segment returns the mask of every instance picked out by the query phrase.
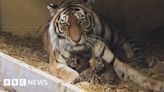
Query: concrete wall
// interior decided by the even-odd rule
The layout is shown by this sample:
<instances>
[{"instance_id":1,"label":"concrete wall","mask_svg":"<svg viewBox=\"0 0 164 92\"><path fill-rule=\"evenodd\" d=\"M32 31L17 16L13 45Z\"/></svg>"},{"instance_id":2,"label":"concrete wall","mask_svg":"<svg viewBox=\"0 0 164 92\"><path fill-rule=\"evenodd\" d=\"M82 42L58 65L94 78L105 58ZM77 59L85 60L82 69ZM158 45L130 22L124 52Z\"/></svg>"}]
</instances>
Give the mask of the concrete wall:
<instances>
[{"instance_id":1,"label":"concrete wall","mask_svg":"<svg viewBox=\"0 0 164 92\"><path fill-rule=\"evenodd\" d=\"M14 32L16 34L28 33L28 32L32 33L35 32L41 28L41 30L43 30L47 20L49 16L49 14L46 7L48 0L0 0L1 4L0 7L1 5L0 11L1 9L1 30L6 31Z\"/></svg>"},{"instance_id":2,"label":"concrete wall","mask_svg":"<svg viewBox=\"0 0 164 92\"><path fill-rule=\"evenodd\" d=\"M144 31L151 30L164 26L164 0L96 0L95 5L94 3L94 8L99 14L103 14L104 17L110 21L111 21L120 26L120 27L129 31ZM46 8L46 4L51 1L51 2L54 0L4 0L0 0L0 9L1 13L0 17L1 25L1 29L4 31L8 31L13 32L16 34L26 33L30 32L31 33L35 32L41 28L42 31L43 29L49 16L49 14Z\"/></svg>"},{"instance_id":3,"label":"concrete wall","mask_svg":"<svg viewBox=\"0 0 164 92\"><path fill-rule=\"evenodd\" d=\"M94 7L99 14L103 14L104 16L104 17L118 25L122 28L123 28L129 31L142 31L153 30L157 28L164 27L164 0L97 0L95 5L94 6Z\"/></svg>"}]
</instances>

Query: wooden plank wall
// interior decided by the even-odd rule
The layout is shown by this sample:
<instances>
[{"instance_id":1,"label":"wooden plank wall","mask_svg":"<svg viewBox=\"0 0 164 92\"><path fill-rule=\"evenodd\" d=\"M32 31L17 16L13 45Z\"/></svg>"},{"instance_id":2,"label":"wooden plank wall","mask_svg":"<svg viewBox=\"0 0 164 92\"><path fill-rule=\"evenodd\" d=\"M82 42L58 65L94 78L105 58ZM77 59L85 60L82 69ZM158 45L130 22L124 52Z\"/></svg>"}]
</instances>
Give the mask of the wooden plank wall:
<instances>
[{"instance_id":1,"label":"wooden plank wall","mask_svg":"<svg viewBox=\"0 0 164 92\"><path fill-rule=\"evenodd\" d=\"M155 29L164 26L164 0L96 0L95 4L94 5L94 9L97 13L101 14L109 21L111 21L118 25L122 28L129 31L133 32L134 31L146 31ZM49 16L46 6L48 2L52 2L54 0L4 0L0 0L0 13L1 29L4 31L9 31L18 34L33 33L41 28L41 32L43 30L47 20Z\"/></svg>"}]
</instances>

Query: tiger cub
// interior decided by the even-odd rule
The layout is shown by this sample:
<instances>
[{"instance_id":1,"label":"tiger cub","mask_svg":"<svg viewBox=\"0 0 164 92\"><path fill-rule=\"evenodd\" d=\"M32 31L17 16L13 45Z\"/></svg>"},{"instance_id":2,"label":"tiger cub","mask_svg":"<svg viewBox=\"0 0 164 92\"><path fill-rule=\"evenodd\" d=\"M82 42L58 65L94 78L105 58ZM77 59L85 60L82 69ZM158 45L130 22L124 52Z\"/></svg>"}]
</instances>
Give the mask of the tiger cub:
<instances>
[{"instance_id":1,"label":"tiger cub","mask_svg":"<svg viewBox=\"0 0 164 92\"><path fill-rule=\"evenodd\" d=\"M75 84L79 82L86 81L90 83L104 85L113 85L111 86L118 84L119 80L119 79L116 74L114 70L112 65L111 64L107 64L104 62L103 62L101 58L93 58L89 61L90 63L90 67L84 70L80 73L79 77L75 79L72 83ZM77 67L77 64L73 65L75 66L76 65Z\"/></svg>"}]
</instances>

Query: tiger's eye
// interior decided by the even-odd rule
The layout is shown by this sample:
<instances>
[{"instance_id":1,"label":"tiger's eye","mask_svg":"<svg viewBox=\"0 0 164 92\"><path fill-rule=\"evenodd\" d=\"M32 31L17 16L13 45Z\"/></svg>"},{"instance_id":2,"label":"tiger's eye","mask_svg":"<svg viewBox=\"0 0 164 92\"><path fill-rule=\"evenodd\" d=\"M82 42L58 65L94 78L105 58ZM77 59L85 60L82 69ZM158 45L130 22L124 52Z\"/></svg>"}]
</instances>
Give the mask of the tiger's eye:
<instances>
[{"instance_id":1,"label":"tiger's eye","mask_svg":"<svg viewBox=\"0 0 164 92\"><path fill-rule=\"evenodd\" d=\"M85 17L82 13L81 17L84 18Z\"/></svg>"},{"instance_id":2,"label":"tiger's eye","mask_svg":"<svg viewBox=\"0 0 164 92\"><path fill-rule=\"evenodd\" d=\"M77 15L80 16L81 14L81 12L78 12Z\"/></svg>"},{"instance_id":3,"label":"tiger's eye","mask_svg":"<svg viewBox=\"0 0 164 92\"><path fill-rule=\"evenodd\" d=\"M68 28L69 26L69 24L67 23L61 23L62 28Z\"/></svg>"},{"instance_id":4,"label":"tiger's eye","mask_svg":"<svg viewBox=\"0 0 164 92\"><path fill-rule=\"evenodd\" d=\"M67 23L63 23L63 26L68 26L68 24Z\"/></svg>"},{"instance_id":5,"label":"tiger's eye","mask_svg":"<svg viewBox=\"0 0 164 92\"><path fill-rule=\"evenodd\" d=\"M80 25L81 24L84 24L85 22L85 18L83 18L79 20Z\"/></svg>"}]
</instances>

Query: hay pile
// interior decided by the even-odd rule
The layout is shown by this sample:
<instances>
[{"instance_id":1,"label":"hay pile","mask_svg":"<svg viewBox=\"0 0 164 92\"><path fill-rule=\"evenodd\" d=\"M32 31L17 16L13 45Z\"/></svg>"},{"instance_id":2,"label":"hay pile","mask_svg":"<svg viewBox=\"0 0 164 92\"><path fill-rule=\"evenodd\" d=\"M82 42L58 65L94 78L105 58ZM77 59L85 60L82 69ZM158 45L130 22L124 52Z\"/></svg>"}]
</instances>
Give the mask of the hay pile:
<instances>
[{"instance_id":1,"label":"hay pile","mask_svg":"<svg viewBox=\"0 0 164 92\"><path fill-rule=\"evenodd\" d=\"M28 34L27 35L19 36L15 36L10 33L0 32L0 51L12 56L24 62L40 69L45 71L49 71L47 70L48 68L48 57L46 52L44 51L43 46L41 40L41 36L35 35L37 36L32 36Z\"/></svg>"},{"instance_id":2,"label":"hay pile","mask_svg":"<svg viewBox=\"0 0 164 92\"><path fill-rule=\"evenodd\" d=\"M24 62L40 69L44 71L48 72L48 57L46 52L44 51L41 36L39 35L31 35L15 36L10 33L0 32L0 51L12 56ZM143 46L143 47L148 58L147 61L149 61L149 63L151 67L148 69L143 69L145 70L137 69L139 70L146 75L151 77L152 78L160 80L164 80L164 42L156 40L154 41L153 39L151 42L146 40L142 40ZM140 87L136 84L130 81L125 81L123 82L122 82L118 85L114 87L113 87L110 85L101 85L95 84L95 85L84 82L76 84L76 86L88 91L89 92L149 92L151 91Z\"/></svg>"}]
</instances>

